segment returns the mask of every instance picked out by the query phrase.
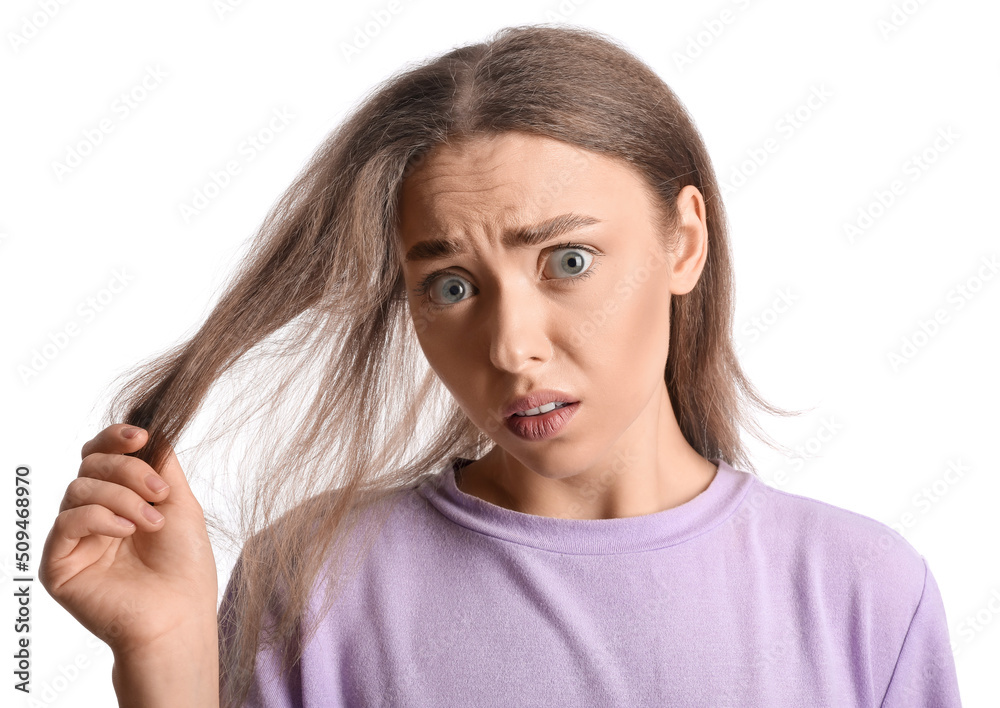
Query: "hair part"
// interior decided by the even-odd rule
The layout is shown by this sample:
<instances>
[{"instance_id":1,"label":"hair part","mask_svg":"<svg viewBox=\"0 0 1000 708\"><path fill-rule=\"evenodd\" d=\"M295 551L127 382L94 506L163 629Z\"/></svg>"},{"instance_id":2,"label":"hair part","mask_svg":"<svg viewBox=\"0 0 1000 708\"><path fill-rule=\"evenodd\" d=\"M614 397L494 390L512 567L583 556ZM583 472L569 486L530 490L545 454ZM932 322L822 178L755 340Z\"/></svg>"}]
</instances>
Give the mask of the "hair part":
<instances>
[{"instance_id":1,"label":"hair part","mask_svg":"<svg viewBox=\"0 0 1000 708\"><path fill-rule=\"evenodd\" d=\"M263 221L246 255L203 325L186 341L132 371L110 405L105 424L125 422L147 428L150 441L134 455L158 467L168 446L175 446L205 402L228 383L234 386L206 438L232 441L237 431L254 430L239 466L236 509L227 514L205 513L214 536L241 550L219 620L222 707L240 705L252 687L255 656L263 645L279 649L285 671L294 671L302 649L318 622L350 577L345 564L353 552L355 569L402 491L436 473L453 457L479 458L494 443L463 414L422 357L407 303L397 240L397 209L401 185L436 145L514 130L544 135L626 163L642 175L654 198L667 248L676 225L676 198L683 186L694 185L705 199L709 249L701 278L690 292L672 298L669 352L664 378L681 431L697 453L754 472L740 439L741 428L778 450L751 416L752 407L780 416L799 414L771 406L757 392L740 368L732 339L733 277L726 216L714 170L701 136L676 95L650 68L606 35L578 28L535 25L504 28L483 42L460 47L386 80L326 139ZM308 606L317 581L328 580L321 610Z\"/></svg>"}]
</instances>

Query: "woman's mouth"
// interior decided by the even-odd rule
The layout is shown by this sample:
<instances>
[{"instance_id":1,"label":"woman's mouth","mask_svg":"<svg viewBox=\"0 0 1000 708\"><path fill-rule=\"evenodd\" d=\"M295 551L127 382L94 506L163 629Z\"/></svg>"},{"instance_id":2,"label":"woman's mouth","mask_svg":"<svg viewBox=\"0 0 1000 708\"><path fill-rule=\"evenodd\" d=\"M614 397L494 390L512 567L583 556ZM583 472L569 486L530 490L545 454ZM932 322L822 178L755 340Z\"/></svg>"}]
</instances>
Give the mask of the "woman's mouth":
<instances>
[{"instance_id":1,"label":"woman's mouth","mask_svg":"<svg viewBox=\"0 0 1000 708\"><path fill-rule=\"evenodd\" d=\"M552 402L531 410L513 414L505 420L508 430L522 439L530 441L538 441L553 437L559 433L570 421L574 417L580 406L580 401L570 403Z\"/></svg>"},{"instance_id":2,"label":"woman's mouth","mask_svg":"<svg viewBox=\"0 0 1000 708\"><path fill-rule=\"evenodd\" d=\"M560 408L569 405L569 403L563 402L553 402L519 413L515 413L516 416L525 417L534 416L546 413L557 408Z\"/></svg>"}]
</instances>

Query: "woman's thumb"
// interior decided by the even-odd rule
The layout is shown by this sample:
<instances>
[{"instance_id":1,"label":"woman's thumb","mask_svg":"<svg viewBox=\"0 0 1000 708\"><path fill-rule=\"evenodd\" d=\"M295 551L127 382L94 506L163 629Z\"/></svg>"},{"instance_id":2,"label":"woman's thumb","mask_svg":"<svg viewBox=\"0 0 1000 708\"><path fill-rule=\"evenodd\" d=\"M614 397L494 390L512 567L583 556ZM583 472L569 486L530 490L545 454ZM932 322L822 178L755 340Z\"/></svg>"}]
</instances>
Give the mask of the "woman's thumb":
<instances>
[{"instance_id":1,"label":"woman's thumb","mask_svg":"<svg viewBox=\"0 0 1000 708\"><path fill-rule=\"evenodd\" d=\"M171 488L170 495L166 501L177 498L175 495L179 493L183 496L194 496L190 487L185 474L172 448L168 446L166 456L157 471L164 482L168 484Z\"/></svg>"}]
</instances>

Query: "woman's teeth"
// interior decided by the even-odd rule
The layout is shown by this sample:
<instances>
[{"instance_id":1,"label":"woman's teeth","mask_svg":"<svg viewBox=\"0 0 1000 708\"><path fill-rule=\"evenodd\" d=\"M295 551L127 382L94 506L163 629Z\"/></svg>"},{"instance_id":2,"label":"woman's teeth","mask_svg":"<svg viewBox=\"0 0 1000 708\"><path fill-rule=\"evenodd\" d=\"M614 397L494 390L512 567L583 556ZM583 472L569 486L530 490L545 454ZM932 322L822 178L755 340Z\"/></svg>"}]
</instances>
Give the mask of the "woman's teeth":
<instances>
[{"instance_id":1,"label":"woman's teeth","mask_svg":"<svg viewBox=\"0 0 1000 708\"><path fill-rule=\"evenodd\" d=\"M555 409L568 405L568 403L562 402L550 402L552 403L545 404L539 407L528 410L521 413L515 413L515 415L523 417L533 416L543 414Z\"/></svg>"}]
</instances>

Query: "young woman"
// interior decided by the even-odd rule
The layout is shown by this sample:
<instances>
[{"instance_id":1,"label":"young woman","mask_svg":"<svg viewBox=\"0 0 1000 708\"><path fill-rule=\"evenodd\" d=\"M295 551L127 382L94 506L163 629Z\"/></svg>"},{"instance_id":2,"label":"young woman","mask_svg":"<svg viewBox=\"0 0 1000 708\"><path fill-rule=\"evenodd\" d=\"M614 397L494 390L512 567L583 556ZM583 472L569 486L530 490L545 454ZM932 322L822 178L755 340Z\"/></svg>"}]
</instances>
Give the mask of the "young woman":
<instances>
[{"instance_id":1,"label":"young woman","mask_svg":"<svg viewBox=\"0 0 1000 708\"><path fill-rule=\"evenodd\" d=\"M732 278L725 215L712 165L695 126L674 94L648 67L608 38L588 31L538 26L506 29L485 43L462 47L386 81L324 144L266 221L237 278L195 336L134 376L108 414L108 427L90 442L47 541L40 575L49 592L115 651L115 686L123 705L216 705L235 706L959 706L960 702L942 600L923 556L887 526L844 509L770 488L756 478L739 439L742 428L765 440L747 407L788 415L766 403L742 374L731 340ZM251 482L238 520L243 547L217 614L216 569L205 518L172 449L215 383L238 365L252 373L242 422L262 420L259 469L239 467Z\"/></svg>"}]
</instances>

